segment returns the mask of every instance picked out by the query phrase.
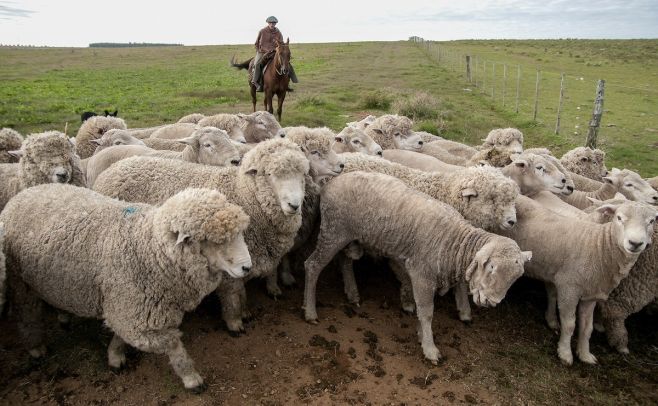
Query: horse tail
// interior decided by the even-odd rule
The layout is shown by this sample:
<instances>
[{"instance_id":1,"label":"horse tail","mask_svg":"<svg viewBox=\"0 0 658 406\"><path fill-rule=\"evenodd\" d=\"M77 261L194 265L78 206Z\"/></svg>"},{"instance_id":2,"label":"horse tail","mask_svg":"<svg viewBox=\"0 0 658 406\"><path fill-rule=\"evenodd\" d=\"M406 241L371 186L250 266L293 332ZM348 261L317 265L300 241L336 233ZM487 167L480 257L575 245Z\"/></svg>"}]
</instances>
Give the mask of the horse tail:
<instances>
[{"instance_id":1,"label":"horse tail","mask_svg":"<svg viewBox=\"0 0 658 406\"><path fill-rule=\"evenodd\" d=\"M231 57L230 66L237 68L239 70L244 69L248 69L249 67L250 62L252 61L253 57L244 62L240 63L237 63L236 59L235 61L235 56Z\"/></svg>"}]
</instances>

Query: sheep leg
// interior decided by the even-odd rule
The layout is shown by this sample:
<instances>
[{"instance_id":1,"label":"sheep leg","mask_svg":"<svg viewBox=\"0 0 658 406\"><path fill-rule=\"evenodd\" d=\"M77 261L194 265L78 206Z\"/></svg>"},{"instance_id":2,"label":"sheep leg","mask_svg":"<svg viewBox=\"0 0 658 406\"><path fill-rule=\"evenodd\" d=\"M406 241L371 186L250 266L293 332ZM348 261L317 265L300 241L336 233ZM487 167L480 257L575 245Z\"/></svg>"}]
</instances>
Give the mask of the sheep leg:
<instances>
[{"instance_id":1,"label":"sheep leg","mask_svg":"<svg viewBox=\"0 0 658 406\"><path fill-rule=\"evenodd\" d=\"M609 345L615 348L619 352L623 354L629 354L628 343L628 332L625 326L625 317L617 315L615 316L606 315L603 319L606 334Z\"/></svg>"},{"instance_id":2,"label":"sheep leg","mask_svg":"<svg viewBox=\"0 0 658 406\"><path fill-rule=\"evenodd\" d=\"M285 287L290 287L296 284L296 281L293 275L292 276L290 261L288 254L283 256L279 269L279 274L282 282Z\"/></svg>"},{"instance_id":3,"label":"sheep leg","mask_svg":"<svg viewBox=\"0 0 658 406\"><path fill-rule=\"evenodd\" d=\"M232 278L226 278L221 282L216 290L220 300L222 309L222 317L226 324L230 335L237 336L245 332L245 330L241 316L243 311L241 293L241 288L244 289L244 285L241 280Z\"/></svg>"},{"instance_id":4,"label":"sheep leg","mask_svg":"<svg viewBox=\"0 0 658 406\"><path fill-rule=\"evenodd\" d=\"M408 313L414 314L413 313L416 307L415 304L411 280L408 273L403 264L398 260L392 258L389 262L389 266L396 277L401 284L400 289L400 299L402 310Z\"/></svg>"},{"instance_id":5,"label":"sheep leg","mask_svg":"<svg viewBox=\"0 0 658 406\"><path fill-rule=\"evenodd\" d=\"M278 273L275 268L274 272L269 272L266 276L266 288L269 295L276 300L276 299L280 297L283 293L278 284Z\"/></svg>"},{"instance_id":6,"label":"sheep leg","mask_svg":"<svg viewBox=\"0 0 658 406\"><path fill-rule=\"evenodd\" d=\"M346 255L342 251L337 254L337 257L338 264L342 274L344 287L344 292L346 295L349 302L355 306L359 306L360 299L358 289L353 270L353 260Z\"/></svg>"},{"instance_id":7,"label":"sheep leg","mask_svg":"<svg viewBox=\"0 0 658 406\"><path fill-rule=\"evenodd\" d=\"M125 352L126 348L126 344L121 337L120 337L115 333L112 339L108 346L108 365L112 368L118 370L124 366L126 362L126 357Z\"/></svg>"},{"instance_id":8,"label":"sheep leg","mask_svg":"<svg viewBox=\"0 0 658 406\"><path fill-rule=\"evenodd\" d=\"M560 338L558 344L558 355L560 359L565 365L573 365L573 355L571 349L571 340L575 328L576 316L576 312L579 299L577 294L575 294L567 289L560 289L558 287L558 307L560 319Z\"/></svg>"},{"instance_id":9,"label":"sheep leg","mask_svg":"<svg viewBox=\"0 0 658 406\"><path fill-rule=\"evenodd\" d=\"M559 324L557 316L557 292L556 288L554 284L550 282L545 282L545 286L547 294L547 307L545 315L545 318L549 327L554 330L559 330Z\"/></svg>"},{"instance_id":10,"label":"sheep leg","mask_svg":"<svg viewBox=\"0 0 658 406\"><path fill-rule=\"evenodd\" d=\"M434 304L434 297L436 290L436 279L425 275L430 270L426 269L420 269L408 259L407 264L416 304L417 315L419 320L419 335L423 351L425 358L436 365L441 357L440 353L434 342L432 330L432 324Z\"/></svg>"},{"instance_id":11,"label":"sheep leg","mask_svg":"<svg viewBox=\"0 0 658 406\"><path fill-rule=\"evenodd\" d=\"M467 282L463 281L458 282L454 289L454 293L456 304L457 309L459 314L459 319L463 322L468 324L472 321L471 310L470 304L468 296L468 291L469 291Z\"/></svg>"},{"instance_id":12,"label":"sheep leg","mask_svg":"<svg viewBox=\"0 0 658 406\"><path fill-rule=\"evenodd\" d=\"M43 342L43 327L42 312L43 302L29 286L19 278L10 276L12 280L11 281L13 304L18 320L18 329L24 344L33 358L42 358L46 353L46 348Z\"/></svg>"},{"instance_id":13,"label":"sheep leg","mask_svg":"<svg viewBox=\"0 0 658 406\"><path fill-rule=\"evenodd\" d=\"M322 270L331 260L351 239L338 237L343 233L333 230L327 231L323 228L320 233L317 243L316 248L305 262L305 282L304 301L305 319L310 323L317 324L318 320L316 308L316 289L317 281Z\"/></svg>"},{"instance_id":14,"label":"sheep leg","mask_svg":"<svg viewBox=\"0 0 658 406\"><path fill-rule=\"evenodd\" d=\"M581 301L578 307L578 332L577 355L581 361L590 364L597 364L597 359L590 351L589 342L593 328L593 321L594 311L597 301L591 300L589 301Z\"/></svg>"}]
</instances>

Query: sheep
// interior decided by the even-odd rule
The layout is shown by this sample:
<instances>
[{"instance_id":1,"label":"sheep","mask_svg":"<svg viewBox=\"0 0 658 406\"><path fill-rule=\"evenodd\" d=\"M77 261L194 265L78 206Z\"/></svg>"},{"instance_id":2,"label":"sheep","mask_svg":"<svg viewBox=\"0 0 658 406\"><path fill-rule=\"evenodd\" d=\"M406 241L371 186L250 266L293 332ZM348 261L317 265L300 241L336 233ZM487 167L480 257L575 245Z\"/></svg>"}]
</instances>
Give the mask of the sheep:
<instances>
[{"instance_id":1,"label":"sheep","mask_svg":"<svg viewBox=\"0 0 658 406\"><path fill-rule=\"evenodd\" d=\"M377 119L377 117L373 115L369 115L358 121L350 122L346 123L346 126L353 127L358 129L363 130L371 124Z\"/></svg>"},{"instance_id":2,"label":"sheep","mask_svg":"<svg viewBox=\"0 0 658 406\"><path fill-rule=\"evenodd\" d=\"M139 128L132 128L128 129L128 131L132 136L136 138L141 139L149 138L152 133L157 130L170 124L163 124L158 126Z\"/></svg>"},{"instance_id":3,"label":"sheep","mask_svg":"<svg viewBox=\"0 0 658 406\"><path fill-rule=\"evenodd\" d=\"M436 147L440 147L444 151L445 151L454 159L459 158L466 161L476 154L478 150L476 148L457 142L450 140L444 139L434 136L434 139L429 142L432 146ZM424 142L423 149L424 151L428 146L428 142ZM425 141L426 138L422 139Z\"/></svg>"},{"instance_id":4,"label":"sheep","mask_svg":"<svg viewBox=\"0 0 658 406\"><path fill-rule=\"evenodd\" d=\"M518 223L513 229L499 231L503 235L513 238L521 248L533 251L533 259L526 267L526 275L545 282L549 291L549 303L557 297L561 332L557 351L560 359L566 365L572 365L571 339L575 327L576 309L578 308L579 328L577 350L577 355L582 362L594 364L596 359L589 350L589 340L592 329L592 318L596 300L605 300L610 293L628 273L640 254L651 241L651 232L657 213L655 209L637 202L628 202L616 208L605 208L615 213L615 222L604 225L563 217L552 212L525 196L518 196L516 204ZM558 326L554 308L548 307L546 314L548 323L553 329Z\"/></svg>"},{"instance_id":5,"label":"sheep","mask_svg":"<svg viewBox=\"0 0 658 406\"><path fill-rule=\"evenodd\" d=\"M6 264L4 252L4 229L2 224L0 224L0 316L2 315L6 298L5 285L6 287Z\"/></svg>"},{"instance_id":6,"label":"sheep","mask_svg":"<svg viewBox=\"0 0 658 406\"><path fill-rule=\"evenodd\" d=\"M387 160L415 169L428 172L452 172L464 169L463 166L449 164L442 161L429 155L411 151L394 149L384 150L382 156Z\"/></svg>"},{"instance_id":7,"label":"sheep","mask_svg":"<svg viewBox=\"0 0 658 406\"><path fill-rule=\"evenodd\" d=\"M652 188L653 188L658 191L658 176L655 177L646 179L646 180Z\"/></svg>"},{"instance_id":8,"label":"sheep","mask_svg":"<svg viewBox=\"0 0 658 406\"><path fill-rule=\"evenodd\" d=\"M592 203L587 199L590 197L600 200L610 199L618 192L625 196L628 200L643 202L652 205L658 205L658 194L639 174L627 169L620 170L614 167L609 173L609 176L602 177L603 181L601 188L593 192L584 192L576 191L570 196L562 196L561 198L566 202L580 209L588 207Z\"/></svg>"},{"instance_id":9,"label":"sheep","mask_svg":"<svg viewBox=\"0 0 658 406\"><path fill-rule=\"evenodd\" d=\"M188 187L202 187L220 190L232 202L241 206L251 218L251 223L245 234L254 265L250 276L255 277L267 276L274 272L282 256L291 249L302 222L301 209L304 197L305 177L309 171L309 162L297 145L287 139L274 139L259 143L243 157L240 167L220 168L170 160L146 157L132 157L115 163L98 177L94 185L94 190L109 196L129 201L159 204L175 193ZM246 314L244 284L240 281L220 285L218 291L222 306L223 317L230 332L234 335L244 331L241 317Z\"/></svg>"},{"instance_id":10,"label":"sheep","mask_svg":"<svg viewBox=\"0 0 658 406\"><path fill-rule=\"evenodd\" d=\"M30 134L23 143L20 150L11 152L20 158L18 163L6 164L0 164L0 211L11 198L24 189L45 183L67 183L77 186L86 187L85 178L80 166L80 160L75 152L75 148L69 140L63 133L56 131L49 131L44 133Z\"/></svg>"},{"instance_id":11,"label":"sheep","mask_svg":"<svg viewBox=\"0 0 658 406\"><path fill-rule=\"evenodd\" d=\"M93 154L96 147L91 141L99 138L106 132L112 129L127 129L126 125L123 119L114 117L95 116L86 120L79 129L76 136L76 152L81 160L89 157Z\"/></svg>"},{"instance_id":12,"label":"sheep","mask_svg":"<svg viewBox=\"0 0 658 406\"><path fill-rule=\"evenodd\" d=\"M522 153L524 140L522 132L514 128L498 128L490 131L482 144L481 149L486 149L494 147L498 148L500 150L508 151L512 153Z\"/></svg>"},{"instance_id":13,"label":"sheep","mask_svg":"<svg viewBox=\"0 0 658 406\"><path fill-rule=\"evenodd\" d=\"M549 191L556 194L562 194L566 184L566 178L563 173L559 171L551 161L540 155L528 153L523 153L519 155L514 154L514 160L507 166L501 168L501 172L512 179L519 185L521 194L531 197L542 191Z\"/></svg>"},{"instance_id":14,"label":"sheep","mask_svg":"<svg viewBox=\"0 0 658 406\"><path fill-rule=\"evenodd\" d=\"M198 113L193 113L185 116L181 118L176 122L179 123L185 123L198 124L198 122L202 119L206 117L204 114Z\"/></svg>"},{"instance_id":15,"label":"sheep","mask_svg":"<svg viewBox=\"0 0 658 406\"><path fill-rule=\"evenodd\" d=\"M2 128L0 131L0 163L15 163L19 160L8 152L11 151L20 149L23 141L23 137L16 131L10 128Z\"/></svg>"},{"instance_id":16,"label":"sheep","mask_svg":"<svg viewBox=\"0 0 658 406\"><path fill-rule=\"evenodd\" d=\"M282 129L274 115L266 111L257 111L251 114L236 114L245 121L240 125L247 143L258 143L281 135Z\"/></svg>"},{"instance_id":17,"label":"sheep","mask_svg":"<svg viewBox=\"0 0 658 406\"><path fill-rule=\"evenodd\" d=\"M225 130L235 142L247 143L242 127L245 125L245 119L237 115L231 114L226 114L222 113L211 116L208 116L199 121L198 125L203 126L213 126Z\"/></svg>"},{"instance_id":18,"label":"sheep","mask_svg":"<svg viewBox=\"0 0 658 406\"><path fill-rule=\"evenodd\" d=\"M436 364L441 356L432 337L433 296L437 288L446 289L463 279L468 282L470 292L477 305L494 306L502 300L511 284L523 274L523 263L530 259L531 253L521 251L513 240L492 234L468 224L454 209L404 185L402 181L386 175L358 172L337 176L322 189L320 202L321 224L316 249L305 262L306 276L304 298L305 319L311 323L317 323L315 291L320 272L339 250L351 241L357 240L367 246L375 247L392 258L404 258L411 280L420 324L419 330L424 357Z\"/></svg>"},{"instance_id":19,"label":"sheep","mask_svg":"<svg viewBox=\"0 0 658 406\"><path fill-rule=\"evenodd\" d=\"M585 192L592 192L597 190L601 187L603 182L594 180L578 174L570 171L568 172L574 184L575 189Z\"/></svg>"},{"instance_id":20,"label":"sheep","mask_svg":"<svg viewBox=\"0 0 658 406\"><path fill-rule=\"evenodd\" d=\"M186 146L182 152L156 150L140 145L120 145L103 150L89 158L86 171L87 186L91 188L99 174L106 169L113 163L131 156L142 155L174 159L214 166L237 166L240 162L240 155L225 131L212 127L204 127L196 130L187 138L176 141Z\"/></svg>"},{"instance_id":21,"label":"sheep","mask_svg":"<svg viewBox=\"0 0 658 406\"><path fill-rule=\"evenodd\" d=\"M199 128L199 124L183 123L176 123L174 124L166 125L154 131L148 138L153 138L174 140L189 137L195 130Z\"/></svg>"},{"instance_id":22,"label":"sheep","mask_svg":"<svg viewBox=\"0 0 658 406\"><path fill-rule=\"evenodd\" d=\"M367 135L364 131L357 128L348 126L335 136L336 143L333 146L334 151L338 153L351 152L357 152L369 155L375 155L382 156L383 151L380 145L375 142L371 137Z\"/></svg>"},{"instance_id":23,"label":"sheep","mask_svg":"<svg viewBox=\"0 0 658 406\"><path fill-rule=\"evenodd\" d=\"M135 145L146 146L144 140L137 138L131 134L130 130L120 129L111 129L103 134L100 138L88 141L96 146L93 154L97 154L104 149L112 146L127 145Z\"/></svg>"},{"instance_id":24,"label":"sheep","mask_svg":"<svg viewBox=\"0 0 658 406\"><path fill-rule=\"evenodd\" d=\"M108 364L115 369L125 365L125 343L147 352L164 353L187 390L202 391L204 384L180 340L182 334L178 328L186 312L194 310L203 298L217 287L226 272L231 278L240 278L248 273L252 265L244 237L250 219L239 206L231 203L219 192L206 189L188 189L166 200L161 207L118 201L87 189L64 185L48 184L24 190L11 201L0 215L0 222L5 224L7 234L4 244L12 309L18 316L19 331L31 355L37 358L44 355L41 303L45 301L54 307L79 316L102 319L115 335L108 348Z\"/></svg>"},{"instance_id":25,"label":"sheep","mask_svg":"<svg viewBox=\"0 0 658 406\"><path fill-rule=\"evenodd\" d=\"M412 122L408 117L395 115L385 115L375 119L372 123L365 128L364 132L368 135L384 149L401 149L418 151L424 146L420 136L412 131Z\"/></svg>"},{"instance_id":26,"label":"sheep","mask_svg":"<svg viewBox=\"0 0 658 406\"><path fill-rule=\"evenodd\" d=\"M179 142L179 140L174 140L155 138L147 138L142 140L145 145L153 149L158 150L171 151L180 152L187 148L185 144Z\"/></svg>"},{"instance_id":27,"label":"sheep","mask_svg":"<svg viewBox=\"0 0 658 406\"><path fill-rule=\"evenodd\" d=\"M467 166L467 159L453 153L445 149L437 142L430 143L424 143L421 148L419 152L433 157L441 161L452 165Z\"/></svg>"},{"instance_id":28,"label":"sheep","mask_svg":"<svg viewBox=\"0 0 658 406\"><path fill-rule=\"evenodd\" d=\"M577 147L565 153L560 159L563 165L567 170L594 180L602 182L602 178L608 174L604 161L605 157L605 152L599 149L592 149L588 147Z\"/></svg>"},{"instance_id":29,"label":"sheep","mask_svg":"<svg viewBox=\"0 0 658 406\"><path fill-rule=\"evenodd\" d=\"M437 135L423 131L419 131L415 133L418 134L421 138L424 144L427 143L433 142L439 140L443 140L443 138Z\"/></svg>"}]
</instances>

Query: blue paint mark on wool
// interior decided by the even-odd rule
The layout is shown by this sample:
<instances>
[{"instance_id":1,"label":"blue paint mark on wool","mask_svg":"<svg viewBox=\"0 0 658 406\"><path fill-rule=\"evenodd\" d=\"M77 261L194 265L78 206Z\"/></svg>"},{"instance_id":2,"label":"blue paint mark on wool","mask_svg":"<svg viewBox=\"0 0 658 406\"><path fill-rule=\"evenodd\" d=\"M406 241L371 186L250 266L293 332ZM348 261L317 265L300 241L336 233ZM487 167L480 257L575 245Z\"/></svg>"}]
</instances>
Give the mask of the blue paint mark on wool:
<instances>
[{"instance_id":1,"label":"blue paint mark on wool","mask_svg":"<svg viewBox=\"0 0 658 406\"><path fill-rule=\"evenodd\" d=\"M128 217L135 213L138 209L134 207L130 207L130 206L123 209L123 215L124 217Z\"/></svg>"}]
</instances>

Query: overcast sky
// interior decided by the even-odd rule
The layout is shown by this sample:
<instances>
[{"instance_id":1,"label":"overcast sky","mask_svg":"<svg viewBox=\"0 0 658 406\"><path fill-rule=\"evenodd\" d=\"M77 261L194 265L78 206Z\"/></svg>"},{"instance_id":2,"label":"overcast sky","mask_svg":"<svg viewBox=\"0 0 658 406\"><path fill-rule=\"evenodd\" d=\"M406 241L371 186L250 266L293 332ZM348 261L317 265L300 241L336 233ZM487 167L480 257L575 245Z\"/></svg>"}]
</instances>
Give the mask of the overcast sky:
<instances>
[{"instance_id":1,"label":"overcast sky","mask_svg":"<svg viewBox=\"0 0 658 406\"><path fill-rule=\"evenodd\" d=\"M0 0L0 44L10 44L84 47L93 42L142 42L181 43L186 45L239 44L253 43L259 29L263 27L267 16L274 15L279 19L278 27L292 43L308 42L385 41L405 39L414 35L433 40L513 38L658 38L658 0L546 0L542 1L502 0L437 0L429 1L407 0L368 2L333 0L320 2L291 0L273 1L236 0L222 1L188 0L184 1L94 0Z\"/></svg>"}]
</instances>

